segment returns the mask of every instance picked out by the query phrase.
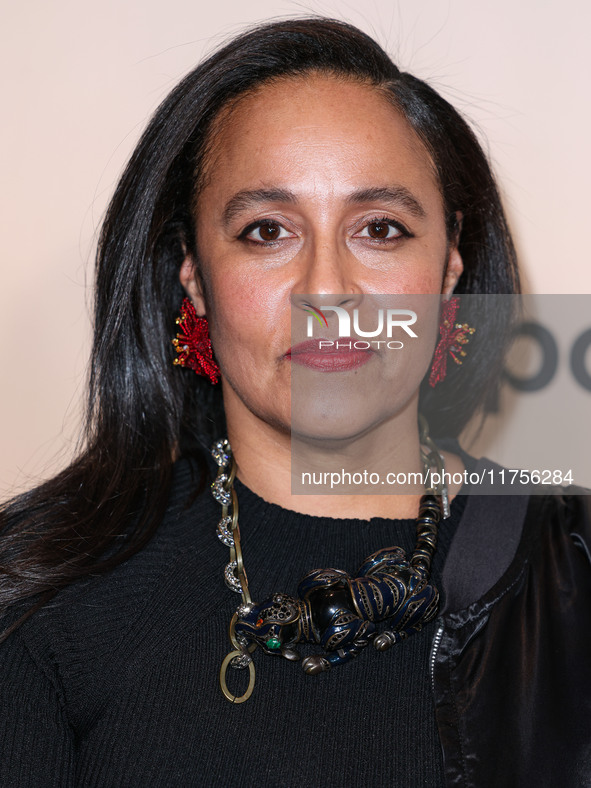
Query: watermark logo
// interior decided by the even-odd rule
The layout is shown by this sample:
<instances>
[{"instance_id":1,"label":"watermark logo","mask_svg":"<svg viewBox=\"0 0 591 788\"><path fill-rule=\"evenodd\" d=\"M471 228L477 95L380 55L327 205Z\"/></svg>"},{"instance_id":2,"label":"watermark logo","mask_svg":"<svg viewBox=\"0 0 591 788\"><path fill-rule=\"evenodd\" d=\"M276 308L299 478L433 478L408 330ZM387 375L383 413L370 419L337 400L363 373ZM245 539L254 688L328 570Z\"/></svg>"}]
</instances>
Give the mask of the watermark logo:
<instances>
[{"instance_id":1,"label":"watermark logo","mask_svg":"<svg viewBox=\"0 0 591 788\"><path fill-rule=\"evenodd\" d=\"M315 321L328 329L328 322L325 312L330 310L337 315L338 323L338 334L340 338L353 336L365 338L377 337L386 334L387 339L392 339L394 330L398 328L403 330L410 338L417 338L417 333L410 327L417 322L417 314L413 310L392 308L385 309L379 308L377 312L377 327L371 330L364 330L360 327L359 308L354 308L351 313L343 307L327 305L322 310L308 305L305 310L308 314L307 321L307 337L313 337Z\"/></svg>"}]
</instances>

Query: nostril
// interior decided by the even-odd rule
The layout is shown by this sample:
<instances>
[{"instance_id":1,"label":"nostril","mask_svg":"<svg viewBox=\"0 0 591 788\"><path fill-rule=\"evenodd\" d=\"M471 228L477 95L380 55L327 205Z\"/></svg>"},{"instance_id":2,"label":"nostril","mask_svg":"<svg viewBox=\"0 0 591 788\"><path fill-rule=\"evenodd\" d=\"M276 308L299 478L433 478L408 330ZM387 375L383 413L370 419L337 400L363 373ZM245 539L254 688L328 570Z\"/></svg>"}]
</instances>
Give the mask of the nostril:
<instances>
[{"instance_id":1,"label":"nostril","mask_svg":"<svg viewBox=\"0 0 591 788\"><path fill-rule=\"evenodd\" d=\"M350 308L354 307L358 307L363 299L363 293L350 293L348 294L341 294L336 298L338 298L337 305L342 307L346 307Z\"/></svg>"}]
</instances>

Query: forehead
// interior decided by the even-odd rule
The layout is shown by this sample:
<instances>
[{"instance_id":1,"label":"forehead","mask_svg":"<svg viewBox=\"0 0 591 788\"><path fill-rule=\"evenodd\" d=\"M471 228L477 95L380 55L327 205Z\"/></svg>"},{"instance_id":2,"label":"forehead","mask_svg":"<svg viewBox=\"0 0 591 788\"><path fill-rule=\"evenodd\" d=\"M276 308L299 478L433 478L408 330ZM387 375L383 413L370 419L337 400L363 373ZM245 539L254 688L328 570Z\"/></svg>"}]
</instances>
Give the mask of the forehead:
<instances>
[{"instance_id":1,"label":"forehead","mask_svg":"<svg viewBox=\"0 0 591 788\"><path fill-rule=\"evenodd\" d=\"M326 190L333 194L362 186L386 185L393 181L415 190L431 192L430 199L441 206L439 183L431 157L421 140L384 90L360 81L324 74L308 74L303 76L281 78L264 84L221 111L212 128L202 176L202 192L218 192L271 184L291 188L299 183L307 189Z\"/></svg>"}]
</instances>

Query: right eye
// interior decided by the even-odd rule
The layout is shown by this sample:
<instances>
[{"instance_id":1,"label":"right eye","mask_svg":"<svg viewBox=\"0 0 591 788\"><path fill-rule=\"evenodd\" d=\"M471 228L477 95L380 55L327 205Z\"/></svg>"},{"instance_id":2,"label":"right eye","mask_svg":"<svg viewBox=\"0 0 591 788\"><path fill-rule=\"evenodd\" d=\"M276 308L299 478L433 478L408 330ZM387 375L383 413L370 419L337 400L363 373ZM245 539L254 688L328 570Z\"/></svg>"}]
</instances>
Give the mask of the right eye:
<instances>
[{"instance_id":1,"label":"right eye","mask_svg":"<svg viewBox=\"0 0 591 788\"><path fill-rule=\"evenodd\" d=\"M258 244L271 244L277 241L295 237L294 235L285 229L282 225L277 222L269 220L255 222L246 227L239 237Z\"/></svg>"}]
</instances>

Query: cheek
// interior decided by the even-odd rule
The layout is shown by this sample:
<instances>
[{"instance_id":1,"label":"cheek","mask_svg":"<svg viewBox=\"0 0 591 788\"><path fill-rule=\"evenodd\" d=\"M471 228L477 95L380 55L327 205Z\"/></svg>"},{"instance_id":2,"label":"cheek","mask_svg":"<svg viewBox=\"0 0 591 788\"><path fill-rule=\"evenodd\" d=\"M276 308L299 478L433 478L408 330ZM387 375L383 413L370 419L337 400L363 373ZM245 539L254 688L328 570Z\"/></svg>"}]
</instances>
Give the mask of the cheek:
<instances>
[{"instance_id":1,"label":"cheek","mask_svg":"<svg viewBox=\"0 0 591 788\"><path fill-rule=\"evenodd\" d=\"M376 295L382 294L399 295L435 294L441 293L442 287L444 266L438 266L422 267L409 264L406 268L400 268L395 274L382 277L372 288L370 292Z\"/></svg>"},{"instance_id":2,"label":"cheek","mask_svg":"<svg viewBox=\"0 0 591 788\"><path fill-rule=\"evenodd\" d=\"M230 361L233 356L242 356L246 347L248 346L247 337L252 320L252 316L246 306L246 302L236 294L226 292L218 293L209 300L209 314L210 334L215 354L223 367Z\"/></svg>"},{"instance_id":3,"label":"cheek","mask_svg":"<svg viewBox=\"0 0 591 788\"><path fill-rule=\"evenodd\" d=\"M362 283L364 291L374 294L437 294L442 292L444 274L448 258L447 242L443 241L435 243L424 243L406 247L398 254L381 257L378 262L384 261L381 265L374 263L365 267L366 275Z\"/></svg>"},{"instance_id":4,"label":"cheek","mask_svg":"<svg viewBox=\"0 0 591 788\"><path fill-rule=\"evenodd\" d=\"M207 295L207 310L213 347L220 364L228 370L243 366L249 360L254 361L282 347L281 336L287 331L288 342L285 350L289 345L290 317L289 297L284 294L282 288L252 274L247 275L231 274L222 266L218 266L215 276L207 277L206 289Z\"/></svg>"},{"instance_id":5,"label":"cheek","mask_svg":"<svg viewBox=\"0 0 591 788\"><path fill-rule=\"evenodd\" d=\"M418 294L439 294L442 292L447 261L447 254L444 250L436 259L434 259L429 267L414 271L408 284L413 289L406 292Z\"/></svg>"},{"instance_id":6,"label":"cheek","mask_svg":"<svg viewBox=\"0 0 591 788\"><path fill-rule=\"evenodd\" d=\"M437 293L441 292L443 276L443 267L434 269L428 271L418 272L407 282L407 288L403 292L410 294L418 294Z\"/></svg>"}]
</instances>

